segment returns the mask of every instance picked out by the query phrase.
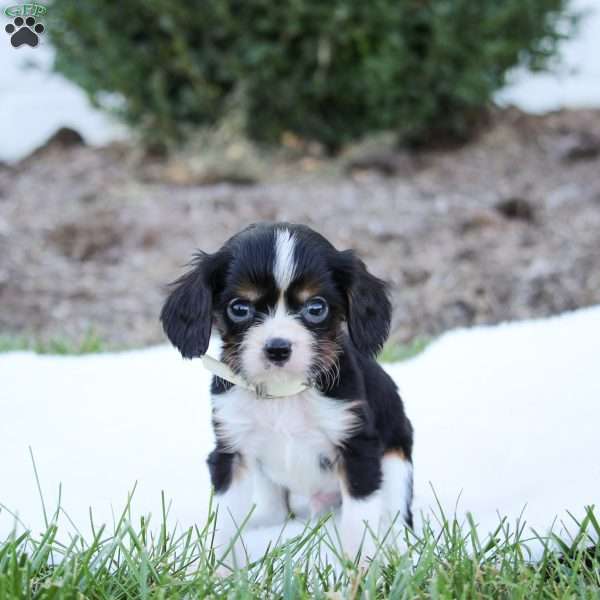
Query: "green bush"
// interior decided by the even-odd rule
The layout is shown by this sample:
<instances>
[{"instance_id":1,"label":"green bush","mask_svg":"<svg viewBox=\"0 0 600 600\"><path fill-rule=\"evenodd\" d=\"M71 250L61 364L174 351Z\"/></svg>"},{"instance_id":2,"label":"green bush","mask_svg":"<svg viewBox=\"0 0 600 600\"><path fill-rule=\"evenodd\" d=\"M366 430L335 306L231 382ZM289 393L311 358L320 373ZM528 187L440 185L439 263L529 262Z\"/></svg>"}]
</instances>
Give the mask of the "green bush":
<instances>
[{"instance_id":1,"label":"green bush","mask_svg":"<svg viewBox=\"0 0 600 600\"><path fill-rule=\"evenodd\" d=\"M446 135L466 137L505 80L506 71L519 63L542 69L565 32L567 0L215 0L123 0L109 3L102 0L54 0L49 12L51 37L57 50L56 69L83 87L95 102L102 104L108 93L118 93L125 101L118 107L124 118L152 142L181 138L198 126L215 124L232 107L242 111L247 131L254 139L277 142L286 130L306 139L318 140L331 149L371 131L395 129L403 140L420 143Z\"/></svg>"}]
</instances>

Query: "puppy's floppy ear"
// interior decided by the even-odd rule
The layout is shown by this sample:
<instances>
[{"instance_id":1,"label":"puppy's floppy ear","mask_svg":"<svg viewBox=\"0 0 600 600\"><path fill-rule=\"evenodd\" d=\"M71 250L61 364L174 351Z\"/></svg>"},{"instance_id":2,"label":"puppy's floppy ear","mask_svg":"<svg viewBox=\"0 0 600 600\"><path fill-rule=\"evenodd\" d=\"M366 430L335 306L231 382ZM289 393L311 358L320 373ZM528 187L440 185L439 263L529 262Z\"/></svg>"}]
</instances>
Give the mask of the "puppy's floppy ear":
<instances>
[{"instance_id":1,"label":"puppy's floppy ear","mask_svg":"<svg viewBox=\"0 0 600 600\"><path fill-rule=\"evenodd\" d=\"M213 317L213 300L222 285L225 276L228 263L228 255L222 250L214 254L198 253L192 262L192 269L177 280L172 285L172 291L168 297L162 309L160 318L165 332L172 344L177 347L185 358L194 358L205 354L209 344Z\"/></svg>"},{"instance_id":2,"label":"puppy's floppy ear","mask_svg":"<svg viewBox=\"0 0 600 600\"><path fill-rule=\"evenodd\" d=\"M391 319L391 304L387 294L386 283L369 273L363 261L358 258L352 250L338 252L338 263L334 271L339 286L344 290L347 300L347 320L349 333L354 344L359 351L369 356L375 356L381 349L389 334Z\"/></svg>"}]
</instances>

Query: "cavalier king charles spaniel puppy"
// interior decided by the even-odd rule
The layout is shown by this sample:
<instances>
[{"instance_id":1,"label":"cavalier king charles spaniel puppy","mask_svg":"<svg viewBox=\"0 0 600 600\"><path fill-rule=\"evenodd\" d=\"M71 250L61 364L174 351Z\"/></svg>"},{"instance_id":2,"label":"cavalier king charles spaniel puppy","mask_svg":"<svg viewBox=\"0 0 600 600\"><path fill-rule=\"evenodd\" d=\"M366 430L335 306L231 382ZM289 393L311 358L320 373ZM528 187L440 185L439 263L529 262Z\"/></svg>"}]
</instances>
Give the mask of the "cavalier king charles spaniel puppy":
<instances>
[{"instance_id":1,"label":"cavalier king charles spaniel puppy","mask_svg":"<svg viewBox=\"0 0 600 600\"><path fill-rule=\"evenodd\" d=\"M160 316L167 336L186 359L205 356L213 326L223 340L220 361L206 357L205 365L213 372L211 391L216 444L207 461L218 507L216 547L232 549L229 560L238 565L244 556L237 534L250 513L250 524L282 523L290 513L290 494L307 497L313 517L341 505L340 535L344 552L353 559L360 549L363 557L374 555L374 534L382 531L381 523L412 525L412 427L395 384L375 359L389 333L391 309L384 282L369 273L365 265L352 250L338 251L322 236L306 226L284 223L254 223L227 241L217 253L197 253L189 271L175 282Z\"/></svg>"}]
</instances>

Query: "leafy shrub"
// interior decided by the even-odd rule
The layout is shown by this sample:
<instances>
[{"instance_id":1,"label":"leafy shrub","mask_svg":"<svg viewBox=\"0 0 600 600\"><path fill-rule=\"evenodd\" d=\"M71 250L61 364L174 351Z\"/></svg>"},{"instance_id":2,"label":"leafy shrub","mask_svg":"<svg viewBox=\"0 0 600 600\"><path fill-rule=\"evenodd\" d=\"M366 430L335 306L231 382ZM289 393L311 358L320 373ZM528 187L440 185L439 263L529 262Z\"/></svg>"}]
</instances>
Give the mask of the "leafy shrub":
<instances>
[{"instance_id":1,"label":"leafy shrub","mask_svg":"<svg viewBox=\"0 0 600 600\"><path fill-rule=\"evenodd\" d=\"M52 38L57 50L56 69L83 87L95 102L102 104L105 93L117 93L125 100L119 111L151 141L178 138L199 125L214 124L233 106L242 110L248 133L257 140L278 141L285 130L334 148L369 131L395 129L405 141L425 142L438 135L467 136L496 91L504 84L507 70L520 63L539 69L555 52L557 43L564 35L566 0L319 0L203 0L198 3L180 0L125 0L110 3L103 0L54 0L50 12Z\"/></svg>"}]
</instances>

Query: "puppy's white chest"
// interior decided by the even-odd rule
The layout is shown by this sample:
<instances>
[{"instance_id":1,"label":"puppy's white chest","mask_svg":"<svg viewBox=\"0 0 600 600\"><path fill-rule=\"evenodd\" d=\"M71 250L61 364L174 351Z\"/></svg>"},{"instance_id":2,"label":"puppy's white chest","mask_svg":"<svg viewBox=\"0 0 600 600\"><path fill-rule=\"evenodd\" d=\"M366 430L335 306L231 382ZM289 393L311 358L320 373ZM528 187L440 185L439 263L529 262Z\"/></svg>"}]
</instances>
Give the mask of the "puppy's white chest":
<instances>
[{"instance_id":1,"label":"puppy's white chest","mask_svg":"<svg viewBox=\"0 0 600 600\"><path fill-rule=\"evenodd\" d=\"M295 396L273 399L260 399L250 392L233 387L229 392L213 396L217 434L232 451L238 451L248 460L255 461L270 479L298 494L311 494L320 491L333 489L336 483L335 473L336 449L340 442L349 435L355 423L355 416L349 403L324 397L312 389Z\"/></svg>"}]
</instances>

